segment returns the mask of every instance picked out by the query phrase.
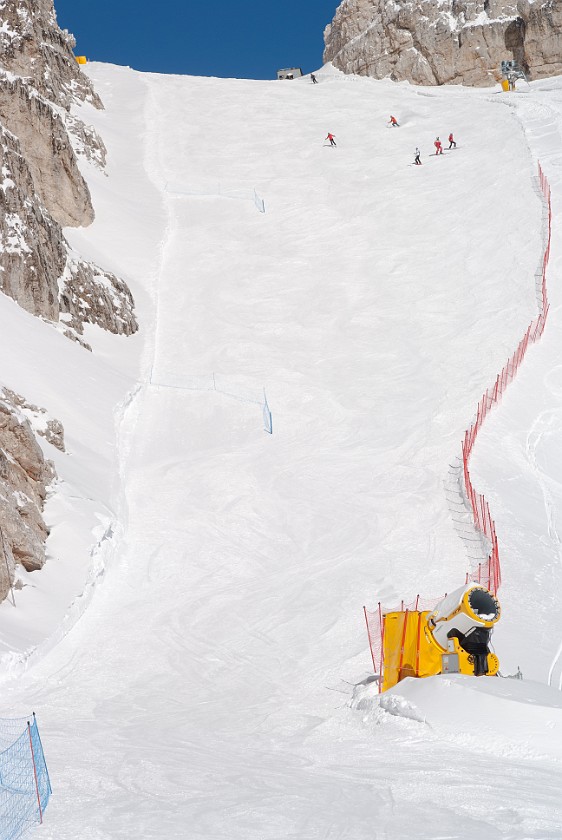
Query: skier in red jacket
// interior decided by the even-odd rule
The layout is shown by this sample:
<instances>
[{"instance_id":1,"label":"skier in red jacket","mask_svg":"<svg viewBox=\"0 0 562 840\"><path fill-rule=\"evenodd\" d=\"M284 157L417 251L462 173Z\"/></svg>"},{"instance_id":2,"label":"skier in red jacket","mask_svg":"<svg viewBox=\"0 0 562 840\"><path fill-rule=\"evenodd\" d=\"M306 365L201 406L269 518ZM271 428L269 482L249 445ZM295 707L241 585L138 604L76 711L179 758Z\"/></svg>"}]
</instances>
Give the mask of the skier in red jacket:
<instances>
[{"instance_id":1,"label":"skier in red jacket","mask_svg":"<svg viewBox=\"0 0 562 840\"><path fill-rule=\"evenodd\" d=\"M437 136L434 142L434 144L436 150L435 155L443 154L443 152L442 145L440 140Z\"/></svg>"},{"instance_id":2,"label":"skier in red jacket","mask_svg":"<svg viewBox=\"0 0 562 840\"><path fill-rule=\"evenodd\" d=\"M329 133L325 139L330 141L330 145L332 146L336 146L335 139L334 140L335 136L333 134Z\"/></svg>"},{"instance_id":3,"label":"skier in red jacket","mask_svg":"<svg viewBox=\"0 0 562 840\"><path fill-rule=\"evenodd\" d=\"M399 125L395 117L391 115L390 118L390 125L393 127L399 127Z\"/></svg>"},{"instance_id":4,"label":"skier in red jacket","mask_svg":"<svg viewBox=\"0 0 562 840\"><path fill-rule=\"evenodd\" d=\"M449 147L447 148L451 149L453 147L457 148L456 147L456 143L454 139L454 138L452 131L449 135L448 139L449 141Z\"/></svg>"}]
</instances>

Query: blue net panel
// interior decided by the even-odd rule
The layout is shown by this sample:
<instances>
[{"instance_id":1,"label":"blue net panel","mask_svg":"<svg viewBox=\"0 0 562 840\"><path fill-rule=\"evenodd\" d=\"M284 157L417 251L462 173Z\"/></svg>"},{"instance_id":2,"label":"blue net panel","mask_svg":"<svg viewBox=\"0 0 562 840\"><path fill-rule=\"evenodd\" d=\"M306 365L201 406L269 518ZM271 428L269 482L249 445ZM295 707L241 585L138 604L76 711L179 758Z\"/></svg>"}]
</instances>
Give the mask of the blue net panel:
<instances>
[{"instance_id":1,"label":"blue net panel","mask_svg":"<svg viewBox=\"0 0 562 840\"><path fill-rule=\"evenodd\" d=\"M32 826L43 821L43 815L51 794L51 786L35 715L31 719L7 720L0 719L0 744L2 748L0 755L0 840L13 840L20 837Z\"/></svg>"}]
</instances>

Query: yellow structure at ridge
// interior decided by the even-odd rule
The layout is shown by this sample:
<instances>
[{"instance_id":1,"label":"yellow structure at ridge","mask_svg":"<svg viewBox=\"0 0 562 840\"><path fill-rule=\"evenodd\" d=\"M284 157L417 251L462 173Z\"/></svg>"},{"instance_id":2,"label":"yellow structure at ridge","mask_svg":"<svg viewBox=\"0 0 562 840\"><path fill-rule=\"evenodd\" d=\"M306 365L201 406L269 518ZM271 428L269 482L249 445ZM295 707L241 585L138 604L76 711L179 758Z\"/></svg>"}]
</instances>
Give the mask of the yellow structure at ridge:
<instances>
[{"instance_id":1,"label":"yellow structure at ridge","mask_svg":"<svg viewBox=\"0 0 562 840\"><path fill-rule=\"evenodd\" d=\"M81 65L83 65L87 64L87 60L86 56L75 56L76 62Z\"/></svg>"},{"instance_id":2,"label":"yellow structure at ridge","mask_svg":"<svg viewBox=\"0 0 562 840\"><path fill-rule=\"evenodd\" d=\"M382 691L387 690L406 677L424 677L446 673L459 673L477 676L498 674L499 661L496 655L489 650L489 642L493 626L500 618L500 605L496 598L484 587L476 585L467 585L446 596L433 611L395 611L386 613L383 617L383 674Z\"/></svg>"}]
</instances>

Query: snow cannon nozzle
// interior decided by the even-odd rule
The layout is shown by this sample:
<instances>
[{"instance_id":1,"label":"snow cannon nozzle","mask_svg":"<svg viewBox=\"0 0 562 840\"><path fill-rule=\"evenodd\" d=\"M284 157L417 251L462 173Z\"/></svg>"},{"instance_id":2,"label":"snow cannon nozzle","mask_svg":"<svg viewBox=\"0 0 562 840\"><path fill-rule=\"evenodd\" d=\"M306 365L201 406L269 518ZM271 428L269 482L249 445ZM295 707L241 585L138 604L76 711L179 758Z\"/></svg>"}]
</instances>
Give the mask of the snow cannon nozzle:
<instances>
[{"instance_id":1,"label":"snow cannon nozzle","mask_svg":"<svg viewBox=\"0 0 562 840\"><path fill-rule=\"evenodd\" d=\"M450 631L454 630L466 635L471 632L477 627L483 627L490 631L501 615L501 610L499 602L495 596L483 586L476 584L467 584L451 593L441 600L428 617L428 623L435 640L446 649Z\"/></svg>"},{"instance_id":2,"label":"snow cannon nozzle","mask_svg":"<svg viewBox=\"0 0 562 840\"><path fill-rule=\"evenodd\" d=\"M498 601L487 589L477 587L469 591L468 596L468 602L473 613L486 620L495 622L499 619L500 613L500 609Z\"/></svg>"}]
</instances>

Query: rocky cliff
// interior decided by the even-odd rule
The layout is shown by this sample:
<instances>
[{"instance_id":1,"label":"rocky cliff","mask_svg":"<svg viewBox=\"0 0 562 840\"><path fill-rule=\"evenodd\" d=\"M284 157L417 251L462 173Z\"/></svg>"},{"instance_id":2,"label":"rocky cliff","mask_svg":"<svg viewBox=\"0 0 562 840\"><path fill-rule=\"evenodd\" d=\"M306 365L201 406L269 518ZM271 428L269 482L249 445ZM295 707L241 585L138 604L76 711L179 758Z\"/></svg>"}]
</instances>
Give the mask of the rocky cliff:
<instances>
[{"instance_id":1,"label":"rocky cliff","mask_svg":"<svg viewBox=\"0 0 562 840\"><path fill-rule=\"evenodd\" d=\"M499 70L502 60L516 60L531 80L562 73L562 0L446 0L344 0L337 9L333 22L326 28L324 62L331 62L343 72L429 85L450 83L483 86L493 85L501 78Z\"/></svg>"},{"instance_id":2,"label":"rocky cliff","mask_svg":"<svg viewBox=\"0 0 562 840\"><path fill-rule=\"evenodd\" d=\"M55 477L53 463L46 460L38 443L30 421L46 415L44 410L29 404L20 396L3 387L0 391L0 599L5 598L14 580L17 564L21 564L26 571L34 571L41 568L45 561L45 542L48 532L41 513L49 485ZM59 449L64 449L62 428L57 421L48 418L43 425L43 435Z\"/></svg>"},{"instance_id":3,"label":"rocky cliff","mask_svg":"<svg viewBox=\"0 0 562 840\"><path fill-rule=\"evenodd\" d=\"M88 347L81 337L84 323L92 323L113 333L128 335L137 330L133 299L127 286L115 276L84 260L71 250L63 235L63 226L88 226L95 217L89 190L79 168L78 157L102 169L105 163L105 146L94 130L72 112L86 103L98 109L104 107L86 75L81 70L73 55L74 38L58 27L52 0L0 0L0 290L34 315L50 321L66 335ZM28 570L40 569L45 560L44 542L48 531L41 516L48 485L54 479L54 467L44 458L33 429L42 429L41 422L32 422L44 414L44 410L28 404L24 398L0 386L0 599L6 595L18 563ZM54 418L45 423L45 437L56 446L63 446L62 429Z\"/></svg>"},{"instance_id":4,"label":"rocky cliff","mask_svg":"<svg viewBox=\"0 0 562 840\"><path fill-rule=\"evenodd\" d=\"M33 314L58 322L61 315L71 315L71 319L63 318L67 334L74 338L82 332L82 322L92 322L115 333L130 334L137 330L132 297L124 284L100 268L83 263L70 250L63 236L62 227L88 225L93 221L94 213L88 188L78 168L77 153L102 168L106 150L96 132L71 113L71 105L86 102L97 108L103 107L88 78L83 74L72 53L74 38L58 27L52 0L0 0L0 158L2 167L0 178L0 289Z\"/></svg>"}]
</instances>

